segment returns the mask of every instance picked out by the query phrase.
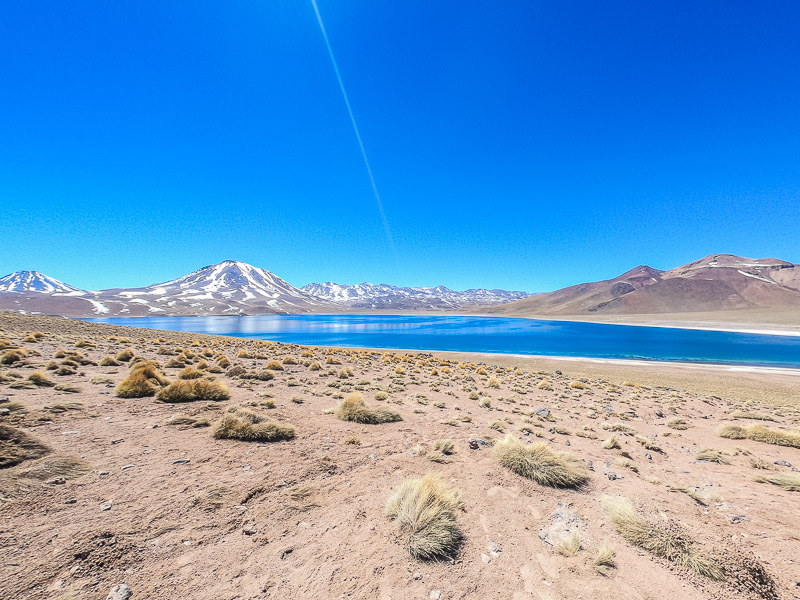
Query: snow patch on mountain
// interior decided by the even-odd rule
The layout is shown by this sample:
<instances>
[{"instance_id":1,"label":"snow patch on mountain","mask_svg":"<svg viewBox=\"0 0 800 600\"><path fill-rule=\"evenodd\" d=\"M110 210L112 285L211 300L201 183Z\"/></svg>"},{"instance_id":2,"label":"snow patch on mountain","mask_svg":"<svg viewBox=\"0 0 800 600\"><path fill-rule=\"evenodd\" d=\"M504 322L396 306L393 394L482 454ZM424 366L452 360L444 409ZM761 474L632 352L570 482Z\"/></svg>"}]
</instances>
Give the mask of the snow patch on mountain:
<instances>
[{"instance_id":1,"label":"snow patch on mountain","mask_svg":"<svg viewBox=\"0 0 800 600\"><path fill-rule=\"evenodd\" d=\"M58 294L81 295L86 294L87 292L36 271L30 271L22 270L10 274L0 278L0 292L28 293L32 292L46 294Z\"/></svg>"}]
</instances>

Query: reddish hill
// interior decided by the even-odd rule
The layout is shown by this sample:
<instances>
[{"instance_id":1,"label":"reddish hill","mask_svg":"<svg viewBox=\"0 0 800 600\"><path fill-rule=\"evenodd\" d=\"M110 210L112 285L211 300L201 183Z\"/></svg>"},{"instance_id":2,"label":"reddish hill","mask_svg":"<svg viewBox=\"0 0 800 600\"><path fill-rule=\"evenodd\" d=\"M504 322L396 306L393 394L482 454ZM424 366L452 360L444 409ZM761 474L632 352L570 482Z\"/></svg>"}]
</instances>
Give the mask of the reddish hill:
<instances>
[{"instance_id":1,"label":"reddish hill","mask_svg":"<svg viewBox=\"0 0 800 600\"><path fill-rule=\"evenodd\" d=\"M775 259L751 259L724 254L710 256L667 271L662 271L646 266L639 266L613 279L575 285L494 308L491 312L502 314L558 315L603 314L648 314L719 311L750 309L783 309L800 307L800 265Z\"/></svg>"}]
</instances>

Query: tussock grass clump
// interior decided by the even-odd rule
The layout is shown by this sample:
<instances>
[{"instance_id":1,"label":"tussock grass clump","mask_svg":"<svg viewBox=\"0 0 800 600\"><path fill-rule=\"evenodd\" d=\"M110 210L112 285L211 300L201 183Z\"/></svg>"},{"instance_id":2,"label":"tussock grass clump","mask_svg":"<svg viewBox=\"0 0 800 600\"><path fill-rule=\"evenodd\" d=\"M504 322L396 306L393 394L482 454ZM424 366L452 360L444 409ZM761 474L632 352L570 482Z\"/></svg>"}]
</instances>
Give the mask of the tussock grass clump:
<instances>
[{"instance_id":1,"label":"tussock grass clump","mask_svg":"<svg viewBox=\"0 0 800 600\"><path fill-rule=\"evenodd\" d=\"M388 399L389 395L387 392L383 391L379 391L374 394L374 399L378 401L383 401Z\"/></svg>"},{"instance_id":2,"label":"tussock grass clump","mask_svg":"<svg viewBox=\"0 0 800 600\"><path fill-rule=\"evenodd\" d=\"M165 386L169 383L158 370L156 363L144 361L134 365L128 377L122 380L115 390L115 396L123 398L135 398L153 396L157 393L160 388Z\"/></svg>"},{"instance_id":3,"label":"tussock grass clump","mask_svg":"<svg viewBox=\"0 0 800 600\"><path fill-rule=\"evenodd\" d=\"M724 576L722 569L713 561L699 552L693 543L682 534L674 523L652 523L640 515L629 499L622 497L605 497L603 504L617 532L630 543L654 555L714 580L722 580Z\"/></svg>"},{"instance_id":4,"label":"tussock grass clump","mask_svg":"<svg viewBox=\"0 0 800 600\"><path fill-rule=\"evenodd\" d=\"M207 417L203 416L175 415L166 420L165 424L169 426L174 426L188 428L200 428L210 426L211 423Z\"/></svg>"},{"instance_id":5,"label":"tussock grass clump","mask_svg":"<svg viewBox=\"0 0 800 600\"><path fill-rule=\"evenodd\" d=\"M579 532L575 531L563 540L556 546L556 550L562 555L566 557L571 557L581 550L582 546L581 538Z\"/></svg>"},{"instance_id":6,"label":"tussock grass clump","mask_svg":"<svg viewBox=\"0 0 800 600\"><path fill-rule=\"evenodd\" d=\"M197 379L203 377L204 373L200 370L191 366L186 366L182 371L178 373L178 378L184 380Z\"/></svg>"},{"instance_id":7,"label":"tussock grass clump","mask_svg":"<svg viewBox=\"0 0 800 600\"><path fill-rule=\"evenodd\" d=\"M20 430L6 425L0 425L0 468L5 468L13 466L27 460L31 460L39 458L51 452L49 447L35 438Z\"/></svg>"},{"instance_id":8,"label":"tussock grass clump","mask_svg":"<svg viewBox=\"0 0 800 600\"><path fill-rule=\"evenodd\" d=\"M794 473L782 473L778 474L759 475L754 478L755 482L769 483L780 487L788 491L800 491L800 474Z\"/></svg>"},{"instance_id":9,"label":"tussock grass clump","mask_svg":"<svg viewBox=\"0 0 800 600\"><path fill-rule=\"evenodd\" d=\"M776 471L780 468L773 463L757 457L752 457L749 459L749 463L752 468L763 470L767 470Z\"/></svg>"},{"instance_id":10,"label":"tussock grass clump","mask_svg":"<svg viewBox=\"0 0 800 600\"><path fill-rule=\"evenodd\" d=\"M444 463L452 462L451 456L455 450L453 441L449 439L441 439L433 441L432 448L426 455L426 457L433 462Z\"/></svg>"},{"instance_id":11,"label":"tussock grass clump","mask_svg":"<svg viewBox=\"0 0 800 600\"><path fill-rule=\"evenodd\" d=\"M747 439L775 445L800 448L800 433L789 432L780 430L770 429L759 424L751 424L742 426L734 424L724 424L718 429L718 434L722 437L730 439Z\"/></svg>"},{"instance_id":12,"label":"tussock grass clump","mask_svg":"<svg viewBox=\"0 0 800 600\"><path fill-rule=\"evenodd\" d=\"M132 349L126 349L121 351L115 356L115 360L123 362L129 362L134 358L135 354Z\"/></svg>"},{"instance_id":13,"label":"tussock grass clump","mask_svg":"<svg viewBox=\"0 0 800 600\"><path fill-rule=\"evenodd\" d=\"M667 427L677 430L685 430L689 428L689 425L685 419L679 418L671 418L666 423Z\"/></svg>"},{"instance_id":14,"label":"tussock grass clump","mask_svg":"<svg viewBox=\"0 0 800 600\"><path fill-rule=\"evenodd\" d=\"M616 554L612 546L605 542L600 548L596 557L592 563L594 570L601 575L607 575L610 569L616 568Z\"/></svg>"},{"instance_id":15,"label":"tussock grass clump","mask_svg":"<svg viewBox=\"0 0 800 600\"><path fill-rule=\"evenodd\" d=\"M400 534L409 553L414 558L420 560L430 560L453 557L457 552L463 539L463 535L457 521L457 513L462 507L460 492L449 487L441 478L434 474L427 474L420 478L405 479L388 498L386 512L399 526Z\"/></svg>"},{"instance_id":16,"label":"tussock grass clump","mask_svg":"<svg viewBox=\"0 0 800 600\"><path fill-rule=\"evenodd\" d=\"M731 415L732 418L737 419L746 419L768 421L775 421L774 417L765 414L749 411L735 410Z\"/></svg>"},{"instance_id":17,"label":"tussock grass clump","mask_svg":"<svg viewBox=\"0 0 800 600\"><path fill-rule=\"evenodd\" d=\"M612 435L606 440L602 444L602 449L617 449L621 448L618 437L616 435Z\"/></svg>"},{"instance_id":18,"label":"tussock grass clump","mask_svg":"<svg viewBox=\"0 0 800 600\"><path fill-rule=\"evenodd\" d=\"M501 384L501 382L497 377L493 376L491 376L487 382L486 387L495 389L499 389Z\"/></svg>"},{"instance_id":19,"label":"tussock grass clump","mask_svg":"<svg viewBox=\"0 0 800 600\"><path fill-rule=\"evenodd\" d=\"M111 356L105 356L99 363L99 365L104 367L111 366L120 366L121 363Z\"/></svg>"},{"instance_id":20,"label":"tussock grass clump","mask_svg":"<svg viewBox=\"0 0 800 600\"><path fill-rule=\"evenodd\" d=\"M726 457L722 451L711 449L704 449L697 453L695 457L696 460L711 462L719 464L730 464L730 460Z\"/></svg>"},{"instance_id":21,"label":"tussock grass clump","mask_svg":"<svg viewBox=\"0 0 800 600\"><path fill-rule=\"evenodd\" d=\"M48 378L46 374L41 371L37 371L30 374L26 379L31 382L38 387L52 387L56 384Z\"/></svg>"},{"instance_id":22,"label":"tussock grass clump","mask_svg":"<svg viewBox=\"0 0 800 600\"><path fill-rule=\"evenodd\" d=\"M0 355L0 364L6 365L10 365L22 361L25 357L24 353L19 350L9 350Z\"/></svg>"},{"instance_id":23,"label":"tussock grass clump","mask_svg":"<svg viewBox=\"0 0 800 600\"><path fill-rule=\"evenodd\" d=\"M159 391L157 395L157 399L163 402L172 403L198 401L204 400L209 401L218 401L227 400L230 396L228 388L220 382L201 379L176 380Z\"/></svg>"},{"instance_id":24,"label":"tussock grass clump","mask_svg":"<svg viewBox=\"0 0 800 600\"><path fill-rule=\"evenodd\" d=\"M588 471L582 462L571 454L553 450L543 442L526 445L509 434L495 444L495 455L500 464L521 476L531 479L542 485L554 487L574 488L579 487L586 483L589 478Z\"/></svg>"},{"instance_id":25,"label":"tussock grass clump","mask_svg":"<svg viewBox=\"0 0 800 600\"><path fill-rule=\"evenodd\" d=\"M663 451L659 445L649 438L642 435L635 435L634 439L639 443L646 449L652 451L662 453Z\"/></svg>"},{"instance_id":26,"label":"tussock grass clump","mask_svg":"<svg viewBox=\"0 0 800 600\"><path fill-rule=\"evenodd\" d=\"M59 403L51 405L47 405L43 407L43 410L56 414L64 413L70 411L74 411L83 410L84 407L82 403L78 402L67 402L63 403Z\"/></svg>"},{"instance_id":27,"label":"tussock grass clump","mask_svg":"<svg viewBox=\"0 0 800 600\"><path fill-rule=\"evenodd\" d=\"M333 410L334 415L338 418L345 421L350 421L363 424L378 424L392 422L401 421L402 417L396 412L383 407L371 408L366 405L361 394L356 392L339 402Z\"/></svg>"},{"instance_id":28,"label":"tussock grass clump","mask_svg":"<svg viewBox=\"0 0 800 600\"><path fill-rule=\"evenodd\" d=\"M245 441L272 442L292 439L295 435L295 427L291 425L274 421L252 410L241 407L230 407L218 422L214 423L211 434L217 439L232 439Z\"/></svg>"},{"instance_id":29,"label":"tussock grass clump","mask_svg":"<svg viewBox=\"0 0 800 600\"><path fill-rule=\"evenodd\" d=\"M265 368L268 370L277 371L283 371L284 369L283 365L278 361L276 360L272 360L267 364Z\"/></svg>"}]
</instances>

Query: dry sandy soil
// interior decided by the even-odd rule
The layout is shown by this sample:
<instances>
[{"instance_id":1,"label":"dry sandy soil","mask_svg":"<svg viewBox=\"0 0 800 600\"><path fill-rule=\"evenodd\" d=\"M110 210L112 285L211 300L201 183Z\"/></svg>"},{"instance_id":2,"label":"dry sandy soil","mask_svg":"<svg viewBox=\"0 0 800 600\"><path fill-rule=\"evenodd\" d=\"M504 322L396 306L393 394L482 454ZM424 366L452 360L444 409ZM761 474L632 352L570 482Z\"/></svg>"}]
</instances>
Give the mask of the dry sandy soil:
<instances>
[{"instance_id":1,"label":"dry sandy soil","mask_svg":"<svg viewBox=\"0 0 800 600\"><path fill-rule=\"evenodd\" d=\"M50 453L0 470L0 599L102 599L121 581L131 586L134 599L376 598L385 599L438 598L588 599L629 598L800 598L800 492L754 481L758 475L798 474L800 448L718 436L721 423L760 424L785 432L797 432L800 421L800 374L792 371L735 371L704 367L587 362L488 356L459 356L308 348L242 339L132 329L51 318L0 314L1 345L25 349L21 360L0 366L0 426L28 435L49 447ZM397 523L386 516L386 499L404 479L434 472L462 493L463 509L456 514L464 542L450 559L423 562L410 557ZM231 390L228 401L169 404L152 397L116 398L114 387L130 373L130 364L102 367L96 363L127 348L145 359L157 361L170 381L182 370L165 366L182 353ZM571 453L588 469L589 481L577 490L543 486L500 465L492 444L508 433L525 443L545 441L550 448ZM678 550L669 561L632 544L618 532L603 505L606 496L629 498L654 529L721 568L725 580L714 581L680 565ZM232 405L244 405L297 429L293 440L269 443L214 439L210 428L168 424L178 414L213 423ZM360 391L369 405L396 410L404 420L369 426L342 420L326 411L354 391ZM274 359L285 363L270 382L230 376L236 364L259 373ZM600 574L592 564L602 544L613 546L616 566ZM434 440L452 439L455 452L435 462L428 457ZM604 449L611 427L628 428L648 440L616 432L620 448ZM581 548L572 554L558 543L577 530ZM37 385L26 378L39 370L57 387ZM703 449L717 449L719 462L695 459ZM79 468L60 474L54 457ZM214 368L221 353L233 367ZM734 418L734 411L765 419Z\"/></svg>"}]
</instances>

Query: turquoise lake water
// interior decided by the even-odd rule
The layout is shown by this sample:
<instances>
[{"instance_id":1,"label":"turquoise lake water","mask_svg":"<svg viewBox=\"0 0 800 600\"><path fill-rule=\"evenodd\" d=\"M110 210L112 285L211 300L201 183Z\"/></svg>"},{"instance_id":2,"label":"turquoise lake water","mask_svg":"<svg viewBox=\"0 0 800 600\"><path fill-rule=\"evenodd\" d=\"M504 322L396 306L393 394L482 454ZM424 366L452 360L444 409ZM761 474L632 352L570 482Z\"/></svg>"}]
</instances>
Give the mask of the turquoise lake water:
<instances>
[{"instance_id":1,"label":"turquoise lake water","mask_svg":"<svg viewBox=\"0 0 800 600\"><path fill-rule=\"evenodd\" d=\"M307 345L404 349L427 351L449 351L667 361L679 361L800 368L800 337L571 322L492 317L396 315L316 315L289 315L189 317L101 318L84 320L145 328L253 338Z\"/></svg>"}]
</instances>

